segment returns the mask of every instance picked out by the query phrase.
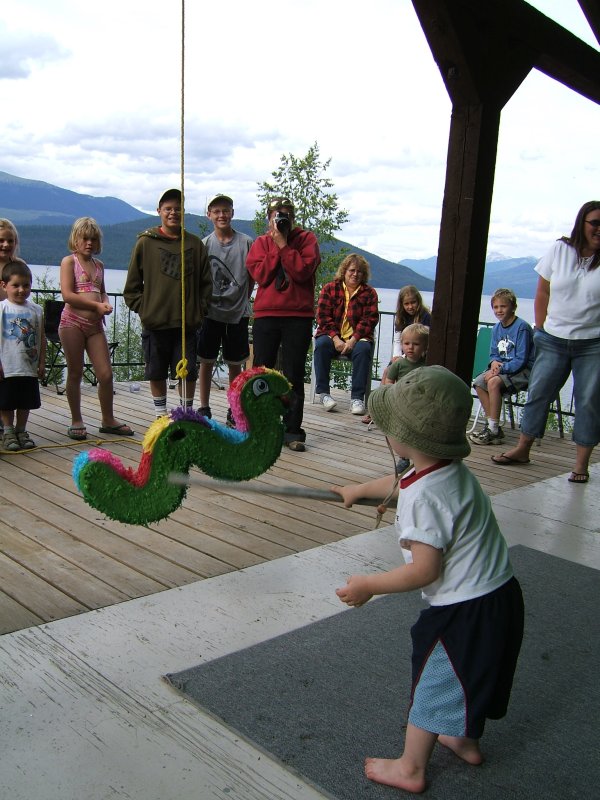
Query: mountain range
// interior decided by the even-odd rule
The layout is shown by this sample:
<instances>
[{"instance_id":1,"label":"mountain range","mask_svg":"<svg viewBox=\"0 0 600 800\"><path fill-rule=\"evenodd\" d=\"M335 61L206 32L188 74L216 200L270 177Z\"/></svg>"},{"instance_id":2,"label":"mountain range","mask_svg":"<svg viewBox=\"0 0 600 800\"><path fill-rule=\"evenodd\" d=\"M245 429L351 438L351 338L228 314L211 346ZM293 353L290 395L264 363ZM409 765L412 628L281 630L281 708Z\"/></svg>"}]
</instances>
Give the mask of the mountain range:
<instances>
[{"instance_id":1,"label":"mountain range","mask_svg":"<svg viewBox=\"0 0 600 800\"><path fill-rule=\"evenodd\" d=\"M90 216L97 220L103 231L103 261L108 269L126 269L137 234L146 228L158 224L158 217L146 214L138 209L114 197L96 197L75 192L41 181L22 178L0 171L0 217L9 218L18 226L21 243L20 255L32 264L58 265L67 251L67 243L72 223L77 217ZM422 291L433 291L436 265L436 257L425 259L404 259L397 264L338 239L322 246L322 252L338 252L342 249L364 255L371 267L371 284L380 288L398 289L403 285L412 284ZM490 254L486 267L483 294L490 294L501 285L511 287L519 297L533 297L538 279L533 267L538 259L531 257L506 259L496 254ZM185 214L185 229L203 237L212 229L212 225L204 215ZM234 223L236 229L253 237L256 235L251 221L236 219Z\"/></svg>"}]
</instances>

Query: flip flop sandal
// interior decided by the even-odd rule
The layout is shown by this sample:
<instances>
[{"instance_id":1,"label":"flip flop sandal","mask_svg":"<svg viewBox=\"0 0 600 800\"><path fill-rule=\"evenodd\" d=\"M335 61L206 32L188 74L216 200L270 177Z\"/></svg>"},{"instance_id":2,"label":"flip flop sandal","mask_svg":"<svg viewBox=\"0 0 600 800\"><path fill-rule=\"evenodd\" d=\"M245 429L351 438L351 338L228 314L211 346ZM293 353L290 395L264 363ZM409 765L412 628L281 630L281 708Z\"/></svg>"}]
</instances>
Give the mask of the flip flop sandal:
<instances>
[{"instance_id":1,"label":"flip flop sandal","mask_svg":"<svg viewBox=\"0 0 600 800\"><path fill-rule=\"evenodd\" d=\"M529 459L525 460L521 460L515 459L505 454L491 456L491 460L496 464L501 465L523 465L531 463Z\"/></svg>"},{"instance_id":2,"label":"flip flop sandal","mask_svg":"<svg viewBox=\"0 0 600 800\"><path fill-rule=\"evenodd\" d=\"M115 426L102 426L98 429L100 433L117 435L120 436L133 436L134 432L126 423L122 423Z\"/></svg>"},{"instance_id":3,"label":"flip flop sandal","mask_svg":"<svg viewBox=\"0 0 600 800\"><path fill-rule=\"evenodd\" d=\"M588 483L589 479L589 472L582 473L572 472L568 480L569 482L579 484L584 484Z\"/></svg>"},{"instance_id":4,"label":"flip flop sandal","mask_svg":"<svg viewBox=\"0 0 600 800\"><path fill-rule=\"evenodd\" d=\"M69 426L67 430L67 434L69 438L78 441L83 441L87 439L87 432L85 426Z\"/></svg>"}]
</instances>

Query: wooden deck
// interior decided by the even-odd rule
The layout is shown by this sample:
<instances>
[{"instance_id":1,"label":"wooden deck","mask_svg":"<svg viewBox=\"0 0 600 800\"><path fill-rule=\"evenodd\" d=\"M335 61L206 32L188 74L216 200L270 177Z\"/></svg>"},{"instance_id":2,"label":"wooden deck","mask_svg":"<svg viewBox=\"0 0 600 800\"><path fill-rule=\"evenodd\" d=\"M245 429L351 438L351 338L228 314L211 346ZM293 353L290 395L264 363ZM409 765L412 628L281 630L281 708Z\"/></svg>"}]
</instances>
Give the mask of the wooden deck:
<instances>
[{"instance_id":1,"label":"wooden deck","mask_svg":"<svg viewBox=\"0 0 600 800\"><path fill-rule=\"evenodd\" d=\"M276 465L259 479L266 493L257 494L192 487L183 506L169 519L149 527L123 525L105 518L81 499L70 475L75 454L102 441L129 466L138 464L141 438L154 417L147 384L142 384L140 393L131 393L127 384L116 385L115 414L132 425L138 433L134 439L95 439L99 417L95 388L83 389L83 406L89 437L85 443L74 443L64 435L69 421L66 397L57 395L53 388L43 389L42 408L31 416L29 429L39 448L26 454L1 454L0 461L0 633L6 633L173 588L313 548L375 528L375 510L364 506L349 510L336 503L269 496L269 486L290 484L319 488L366 480L392 469L391 457L380 431L370 430L347 411L348 401L341 398L336 412L326 413L321 407L308 404L304 415L309 447L304 454L284 450ZM490 496L570 471L575 446L551 433L534 452L534 463L520 468L496 467L489 459L498 447L476 447L467 461ZM212 389L211 404L215 418L224 420L227 407L225 392ZM507 447L518 433L507 431ZM393 522L393 515L388 512L384 522Z\"/></svg>"}]
</instances>

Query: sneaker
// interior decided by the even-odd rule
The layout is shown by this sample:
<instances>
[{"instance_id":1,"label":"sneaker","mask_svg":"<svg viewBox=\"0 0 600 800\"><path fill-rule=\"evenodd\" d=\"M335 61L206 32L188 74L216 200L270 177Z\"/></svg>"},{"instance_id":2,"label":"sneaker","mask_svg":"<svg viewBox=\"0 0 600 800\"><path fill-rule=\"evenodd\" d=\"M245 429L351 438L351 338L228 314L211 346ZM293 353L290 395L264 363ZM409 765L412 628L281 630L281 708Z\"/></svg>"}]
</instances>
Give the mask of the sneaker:
<instances>
[{"instance_id":1,"label":"sneaker","mask_svg":"<svg viewBox=\"0 0 600 800\"><path fill-rule=\"evenodd\" d=\"M226 420L226 426L230 428L236 428L236 423L234 418L232 412L231 408L228 408Z\"/></svg>"},{"instance_id":2,"label":"sneaker","mask_svg":"<svg viewBox=\"0 0 600 800\"><path fill-rule=\"evenodd\" d=\"M284 443L289 449L295 452L304 452L306 449L304 442L300 441L289 441Z\"/></svg>"},{"instance_id":3,"label":"sneaker","mask_svg":"<svg viewBox=\"0 0 600 800\"><path fill-rule=\"evenodd\" d=\"M199 407L198 409L198 413L208 419L212 419L212 415L210 407L206 406L208 407Z\"/></svg>"},{"instance_id":4,"label":"sneaker","mask_svg":"<svg viewBox=\"0 0 600 800\"><path fill-rule=\"evenodd\" d=\"M485 432L490 430L489 429L487 422L482 429L478 432L473 432L468 434L468 438L471 442L476 443L482 437Z\"/></svg>"},{"instance_id":5,"label":"sneaker","mask_svg":"<svg viewBox=\"0 0 600 800\"><path fill-rule=\"evenodd\" d=\"M331 411L335 408L337 404L335 400L333 399L331 395L327 394L323 394L321 397L321 403L326 411Z\"/></svg>"},{"instance_id":6,"label":"sneaker","mask_svg":"<svg viewBox=\"0 0 600 800\"><path fill-rule=\"evenodd\" d=\"M350 410L353 415L365 415L365 405L363 400L357 399L351 399L351 405Z\"/></svg>"},{"instance_id":7,"label":"sneaker","mask_svg":"<svg viewBox=\"0 0 600 800\"><path fill-rule=\"evenodd\" d=\"M471 434L469 438L472 443L479 445L485 445L500 444L504 439L504 434L500 426L495 434L486 426L479 435Z\"/></svg>"}]
</instances>

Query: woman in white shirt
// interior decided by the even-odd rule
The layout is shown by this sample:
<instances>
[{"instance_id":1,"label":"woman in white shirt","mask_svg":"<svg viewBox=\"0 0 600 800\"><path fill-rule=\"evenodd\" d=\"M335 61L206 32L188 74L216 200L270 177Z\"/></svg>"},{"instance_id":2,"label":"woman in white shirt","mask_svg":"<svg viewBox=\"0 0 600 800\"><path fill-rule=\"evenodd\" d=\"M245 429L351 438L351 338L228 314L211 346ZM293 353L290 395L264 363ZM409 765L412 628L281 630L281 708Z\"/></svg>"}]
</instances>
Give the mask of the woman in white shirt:
<instances>
[{"instance_id":1,"label":"woman in white shirt","mask_svg":"<svg viewBox=\"0 0 600 800\"><path fill-rule=\"evenodd\" d=\"M578 212L571 235L558 240L536 266L539 277L534 303L535 327L534 339L536 355L529 383L528 398L522 415L520 436L516 447L491 459L499 465L527 464L534 440L544 435L550 404L557 396L572 370L575 407L573 439L576 445L575 465L568 480L573 483L587 483L589 479L589 461L593 450L600 440L600 201L588 201Z\"/></svg>"}]
</instances>

